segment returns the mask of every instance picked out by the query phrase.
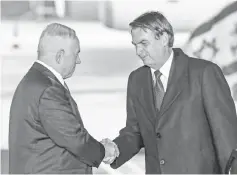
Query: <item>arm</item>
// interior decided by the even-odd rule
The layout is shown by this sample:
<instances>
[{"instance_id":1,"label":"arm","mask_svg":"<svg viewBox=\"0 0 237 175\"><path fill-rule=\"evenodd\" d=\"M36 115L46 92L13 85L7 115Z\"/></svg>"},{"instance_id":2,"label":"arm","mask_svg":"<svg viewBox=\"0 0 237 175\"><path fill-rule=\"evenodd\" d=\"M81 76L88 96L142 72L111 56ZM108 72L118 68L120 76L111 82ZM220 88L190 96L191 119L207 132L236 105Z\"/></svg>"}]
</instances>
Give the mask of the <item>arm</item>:
<instances>
[{"instance_id":1,"label":"arm","mask_svg":"<svg viewBox=\"0 0 237 175\"><path fill-rule=\"evenodd\" d=\"M124 128L120 131L120 135L116 138L115 137L114 141L118 147L119 151L119 157L115 159L115 160L111 165L112 168L117 168L119 167L134 156L134 155L138 153L139 151L143 146L143 141L141 136L139 127L138 122L136 117L135 106L135 97L133 94L134 89L132 81L132 73L129 77L127 91L127 116L126 127Z\"/></svg>"},{"instance_id":2,"label":"arm","mask_svg":"<svg viewBox=\"0 0 237 175\"><path fill-rule=\"evenodd\" d=\"M230 174L228 173L235 174L237 173L237 149L236 149L234 150L233 150L226 166L225 173L226 174Z\"/></svg>"},{"instance_id":3,"label":"arm","mask_svg":"<svg viewBox=\"0 0 237 175\"><path fill-rule=\"evenodd\" d=\"M46 132L53 142L60 147L64 148L76 156L80 160L88 165L98 167L104 157L105 151L103 145L94 139L87 131L83 126L83 125L77 118L81 116L76 116L73 112L70 104L62 89L58 87L51 86L46 89L42 95L40 100L39 107L39 115L43 126Z\"/></svg>"},{"instance_id":4,"label":"arm","mask_svg":"<svg viewBox=\"0 0 237 175\"><path fill-rule=\"evenodd\" d=\"M233 99L232 99L230 90L228 85L221 70L217 65L213 64L209 64L205 69L203 73L202 82L202 90L204 102L204 106L207 117L209 122L213 137L213 139L221 169L223 174L225 167L233 149L237 148L237 122L236 111Z\"/></svg>"}]
</instances>

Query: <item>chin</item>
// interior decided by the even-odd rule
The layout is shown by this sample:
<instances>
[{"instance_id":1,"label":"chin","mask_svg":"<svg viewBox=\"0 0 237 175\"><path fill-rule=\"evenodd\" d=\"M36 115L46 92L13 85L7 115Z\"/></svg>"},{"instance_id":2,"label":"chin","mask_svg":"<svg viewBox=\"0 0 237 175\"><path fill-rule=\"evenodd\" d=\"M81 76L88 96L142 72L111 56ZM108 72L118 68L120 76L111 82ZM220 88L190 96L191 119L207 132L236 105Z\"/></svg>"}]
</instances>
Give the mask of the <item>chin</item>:
<instances>
[{"instance_id":1,"label":"chin","mask_svg":"<svg viewBox=\"0 0 237 175\"><path fill-rule=\"evenodd\" d=\"M143 61L144 65L151 67L151 64L148 62L144 62Z\"/></svg>"},{"instance_id":2,"label":"chin","mask_svg":"<svg viewBox=\"0 0 237 175\"><path fill-rule=\"evenodd\" d=\"M149 63L145 61L143 61L144 66L145 65L149 65Z\"/></svg>"},{"instance_id":3,"label":"chin","mask_svg":"<svg viewBox=\"0 0 237 175\"><path fill-rule=\"evenodd\" d=\"M72 77L72 74L69 74L65 76L64 79L66 79Z\"/></svg>"}]
</instances>

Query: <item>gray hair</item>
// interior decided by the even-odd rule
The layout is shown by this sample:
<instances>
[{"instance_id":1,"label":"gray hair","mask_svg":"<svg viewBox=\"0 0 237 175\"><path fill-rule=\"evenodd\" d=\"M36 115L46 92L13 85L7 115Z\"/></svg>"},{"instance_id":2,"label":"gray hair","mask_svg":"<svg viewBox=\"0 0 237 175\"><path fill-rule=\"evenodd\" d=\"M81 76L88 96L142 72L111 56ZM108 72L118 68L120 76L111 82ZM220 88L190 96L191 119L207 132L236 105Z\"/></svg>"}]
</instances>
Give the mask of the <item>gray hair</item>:
<instances>
[{"instance_id":1,"label":"gray hair","mask_svg":"<svg viewBox=\"0 0 237 175\"><path fill-rule=\"evenodd\" d=\"M76 32L72 29L64 25L57 23L52 23L48 25L47 26L43 31L40 37L38 47L38 54L41 55L39 54L43 51L44 45L44 38L48 37L46 36L54 37L55 35L55 37L59 36L58 37L74 39L78 39L76 35Z\"/></svg>"},{"instance_id":2,"label":"gray hair","mask_svg":"<svg viewBox=\"0 0 237 175\"><path fill-rule=\"evenodd\" d=\"M129 25L132 29L137 28L142 28L145 32L147 28L148 29L154 32L157 38L159 38L165 31L168 35L169 39L168 47L172 47L174 42L174 38L173 29L171 25L165 17L159 12L155 11L150 11L152 12L147 12L141 15L134 20Z\"/></svg>"}]
</instances>

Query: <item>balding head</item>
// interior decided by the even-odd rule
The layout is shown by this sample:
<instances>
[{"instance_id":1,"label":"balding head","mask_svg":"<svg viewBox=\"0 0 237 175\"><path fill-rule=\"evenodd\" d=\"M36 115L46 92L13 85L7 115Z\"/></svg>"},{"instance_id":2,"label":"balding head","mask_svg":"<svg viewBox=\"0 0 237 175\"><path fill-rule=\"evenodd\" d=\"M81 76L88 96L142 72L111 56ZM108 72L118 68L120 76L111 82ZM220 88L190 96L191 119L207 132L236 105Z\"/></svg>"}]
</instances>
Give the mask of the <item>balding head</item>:
<instances>
[{"instance_id":1,"label":"balding head","mask_svg":"<svg viewBox=\"0 0 237 175\"><path fill-rule=\"evenodd\" d=\"M40 37L39 43L38 46L38 59L42 61L53 68L60 73L63 77L64 78L70 77L72 74L75 68L75 64L80 63L80 61L78 57L78 54L80 51L79 41L74 30L64 25L57 23L52 23L47 26L43 31Z\"/></svg>"}]
</instances>

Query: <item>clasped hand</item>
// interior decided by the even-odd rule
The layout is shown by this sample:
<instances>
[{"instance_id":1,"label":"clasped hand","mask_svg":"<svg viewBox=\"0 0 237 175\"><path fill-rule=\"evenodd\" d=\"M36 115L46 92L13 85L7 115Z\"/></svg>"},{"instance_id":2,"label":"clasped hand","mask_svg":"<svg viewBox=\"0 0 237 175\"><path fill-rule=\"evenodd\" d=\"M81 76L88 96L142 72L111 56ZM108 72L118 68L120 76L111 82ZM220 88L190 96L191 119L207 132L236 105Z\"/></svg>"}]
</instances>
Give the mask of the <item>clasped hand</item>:
<instances>
[{"instance_id":1,"label":"clasped hand","mask_svg":"<svg viewBox=\"0 0 237 175\"><path fill-rule=\"evenodd\" d=\"M104 139L100 142L104 145L105 151L105 156L103 160L103 162L107 164L111 164L119 155L119 150L116 144L111 140L107 138L105 139Z\"/></svg>"}]
</instances>

